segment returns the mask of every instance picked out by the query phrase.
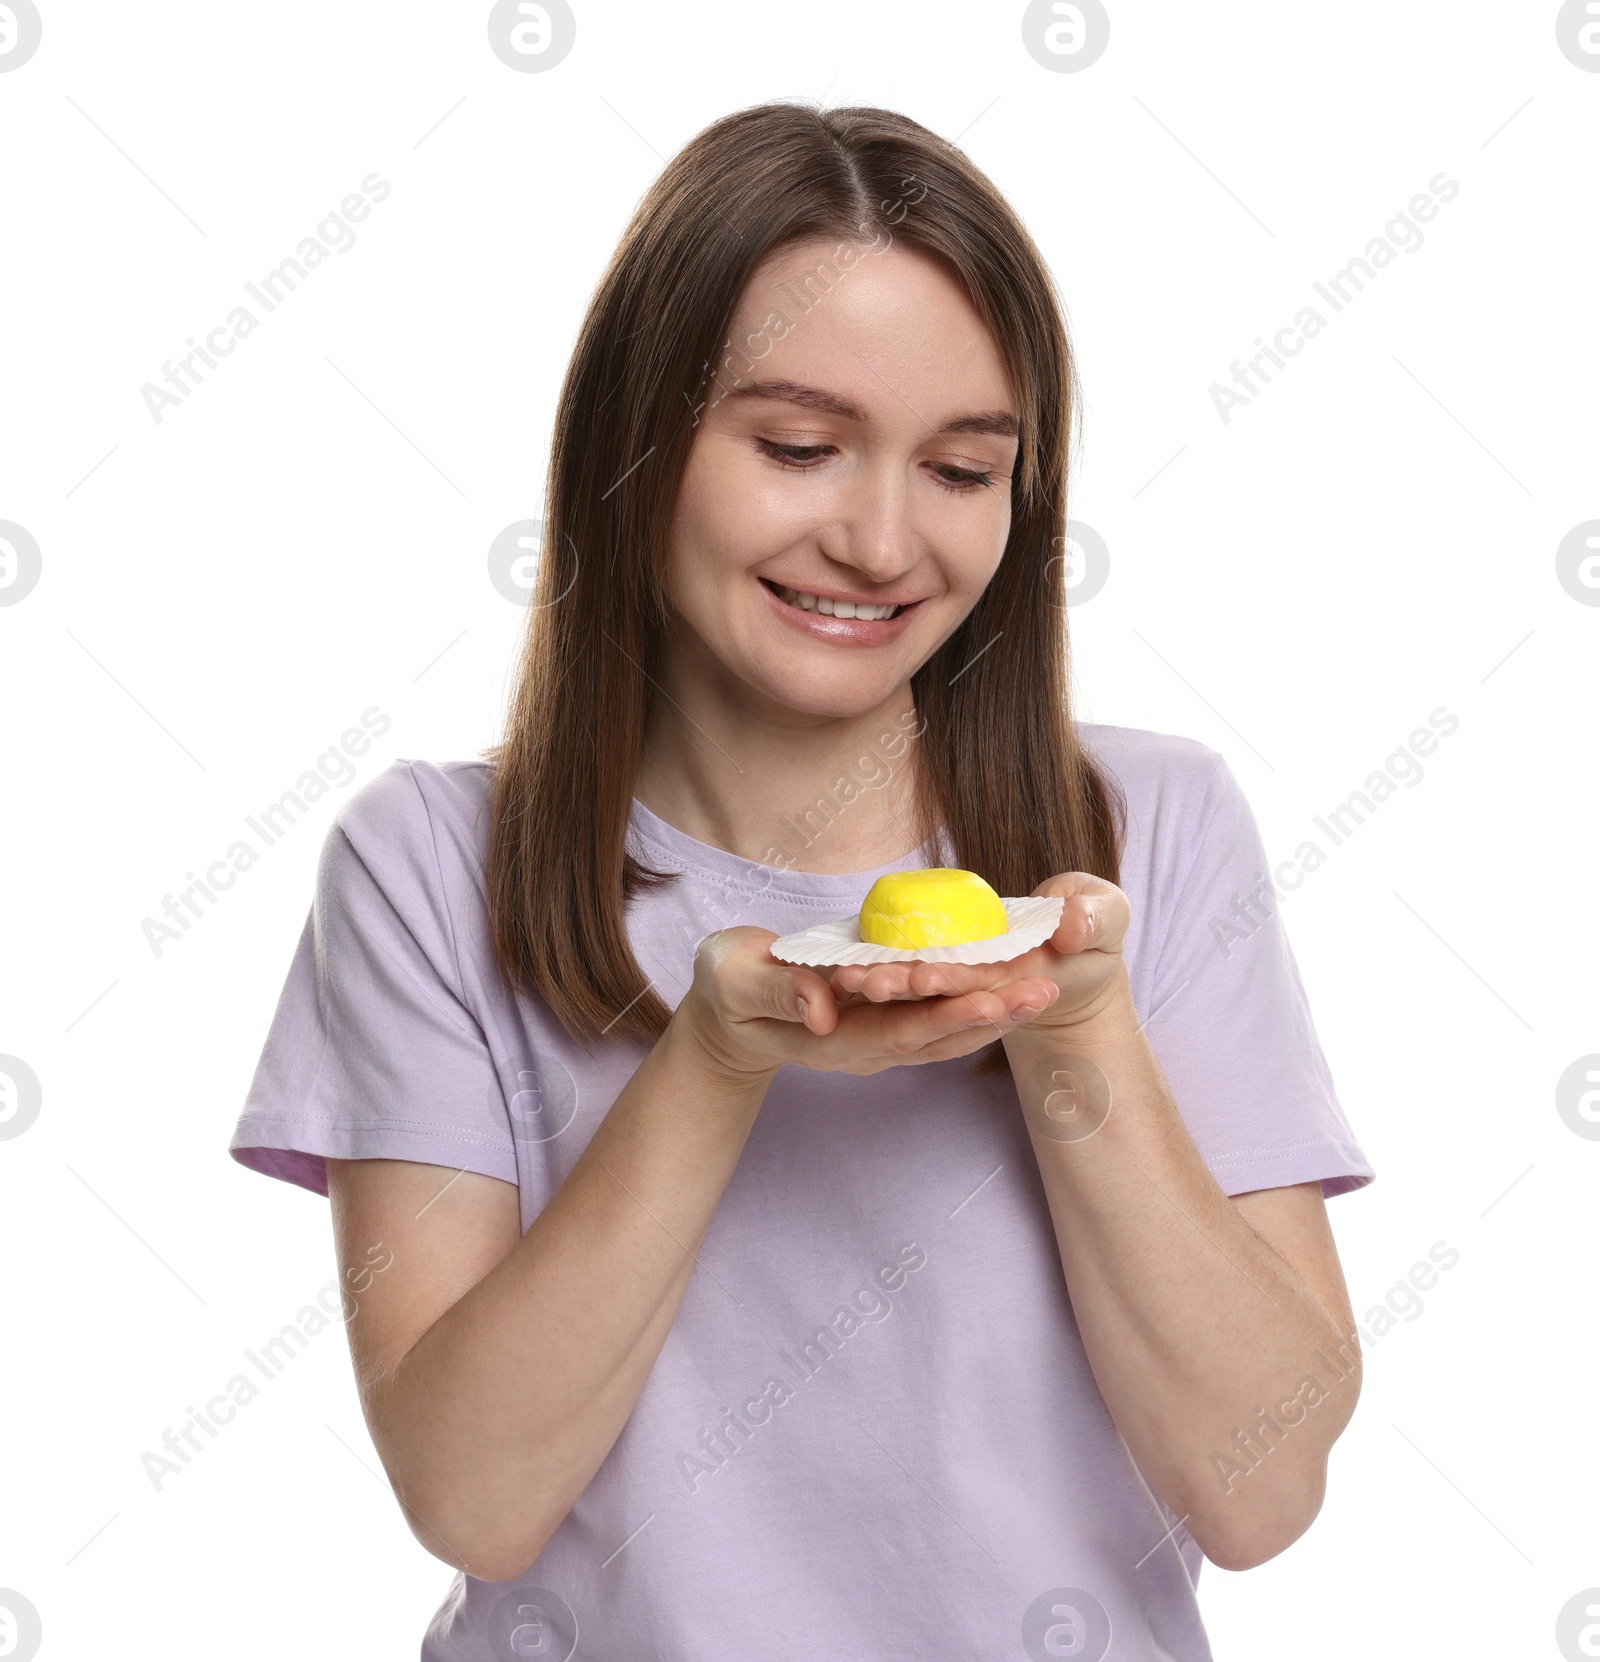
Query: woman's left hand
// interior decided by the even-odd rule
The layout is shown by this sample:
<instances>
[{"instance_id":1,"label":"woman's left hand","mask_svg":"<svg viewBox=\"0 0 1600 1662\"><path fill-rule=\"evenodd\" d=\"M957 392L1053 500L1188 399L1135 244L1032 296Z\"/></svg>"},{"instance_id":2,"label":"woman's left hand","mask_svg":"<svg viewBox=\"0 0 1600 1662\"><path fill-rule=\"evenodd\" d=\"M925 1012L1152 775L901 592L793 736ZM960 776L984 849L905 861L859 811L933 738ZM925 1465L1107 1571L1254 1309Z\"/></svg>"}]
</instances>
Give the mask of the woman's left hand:
<instances>
[{"instance_id":1,"label":"woman's left hand","mask_svg":"<svg viewBox=\"0 0 1600 1662\"><path fill-rule=\"evenodd\" d=\"M1031 980L1038 995L1036 1015L1026 1021L1030 1031L1078 1027L1115 1001L1127 986L1122 946L1132 909L1125 893L1113 883L1088 873L1074 872L1050 877L1033 891L1034 895L1065 897L1061 920L1050 938L1039 946L1007 962L970 965L920 961L838 966L831 971L830 984L840 1004L858 998L870 1002L971 994Z\"/></svg>"}]
</instances>

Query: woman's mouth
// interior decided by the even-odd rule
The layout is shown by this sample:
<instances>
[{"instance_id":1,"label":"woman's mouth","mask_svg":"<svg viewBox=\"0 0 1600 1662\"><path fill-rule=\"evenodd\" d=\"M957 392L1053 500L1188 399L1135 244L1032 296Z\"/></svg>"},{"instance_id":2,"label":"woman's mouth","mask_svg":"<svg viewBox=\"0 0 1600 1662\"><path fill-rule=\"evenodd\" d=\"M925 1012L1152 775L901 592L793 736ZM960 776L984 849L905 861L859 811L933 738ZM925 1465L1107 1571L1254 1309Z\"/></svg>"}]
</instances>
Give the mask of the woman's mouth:
<instances>
[{"instance_id":1,"label":"woman's mouth","mask_svg":"<svg viewBox=\"0 0 1600 1662\"><path fill-rule=\"evenodd\" d=\"M875 645L899 635L920 601L876 603L860 599L853 600L797 589L763 577L759 581L772 600L775 611L786 622L818 638L841 642L851 640Z\"/></svg>"},{"instance_id":2,"label":"woman's mouth","mask_svg":"<svg viewBox=\"0 0 1600 1662\"><path fill-rule=\"evenodd\" d=\"M817 614L847 618L861 617L869 620L891 617L901 609L899 603L877 604L841 600L791 588L762 579L789 605Z\"/></svg>"}]
</instances>

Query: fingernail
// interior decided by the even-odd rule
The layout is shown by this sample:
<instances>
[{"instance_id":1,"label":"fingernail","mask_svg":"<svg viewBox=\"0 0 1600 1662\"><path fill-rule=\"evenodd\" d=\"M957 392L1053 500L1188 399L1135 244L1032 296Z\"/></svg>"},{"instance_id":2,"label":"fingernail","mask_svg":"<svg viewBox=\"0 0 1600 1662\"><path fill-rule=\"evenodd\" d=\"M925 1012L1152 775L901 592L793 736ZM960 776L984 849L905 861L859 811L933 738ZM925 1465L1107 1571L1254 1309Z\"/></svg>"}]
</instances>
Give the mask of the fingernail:
<instances>
[{"instance_id":1,"label":"fingernail","mask_svg":"<svg viewBox=\"0 0 1600 1662\"><path fill-rule=\"evenodd\" d=\"M978 1017L967 1021L964 1025L967 1029L995 1025L989 1018Z\"/></svg>"},{"instance_id":2,"label":"fingernail","mask_svg":"<svg viewBox=\"0 0 1600 1662\"><path fill-rule=\"evenodd\" d=\"M806 998L797 996L795 1000L799 1017L802 1022L809 1025L809 1006Z\"/></svg>"},{"instance_id":3,"label":"fingernail","mask_svg":"<svg viewBox=\"0 0 1600 1662\"><path fill-rule=\"evenodd\" d=\"M1025 1021L1039 1014L1041 1008L1027 1005L1020 1005L1013 1011L1013 1019L1020 1021Z\"/></svg>"}]
</instances>

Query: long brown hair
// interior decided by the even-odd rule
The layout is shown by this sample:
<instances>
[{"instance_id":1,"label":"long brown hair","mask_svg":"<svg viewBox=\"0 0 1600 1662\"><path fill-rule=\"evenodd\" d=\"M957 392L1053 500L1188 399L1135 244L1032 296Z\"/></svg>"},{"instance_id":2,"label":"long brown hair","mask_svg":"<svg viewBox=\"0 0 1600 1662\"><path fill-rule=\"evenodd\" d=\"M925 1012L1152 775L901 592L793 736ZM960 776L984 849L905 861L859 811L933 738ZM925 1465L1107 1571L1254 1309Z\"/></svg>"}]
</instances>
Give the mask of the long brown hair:
<instances>
[{"instance_id":1,"label":"long brown hair","mask_svg":"<svg viewBox=\"0 0 1600 1662\"><path fill-rule=\"evenodd\" d=\"M634 861L624 844L665 622L665 560L676 497L708 383L737 364L727 330L751 272L779 247L832 237L852 246L889 238L948 263L993 335L1019 402L1020 439L1008 543L996 573L966 619L911 680L922 731L915 803L927 827L947 826L958 864L980 873L1004 895L1026 895L1048 875L1080 869L1117 882L1126 808L1119 790L1078 743L1071 719L1064 557L1066 477L1080 394L1052 278L1027 231L993 185L957 147L901 114L869 106L827 110L785 101L737 111L708 126L670 161L638 206L590 302L560 394L547 480L542 555L503 741L481 753L494 764L486 886L496 954L507 985L534 990L583 1045L620 1030L654 1041L672 1014L635 962L624 921L627 901L663 878ZM994 1046L982 1070L1001 1071L1005 1059Z\"/></svg>"}]
</instances>

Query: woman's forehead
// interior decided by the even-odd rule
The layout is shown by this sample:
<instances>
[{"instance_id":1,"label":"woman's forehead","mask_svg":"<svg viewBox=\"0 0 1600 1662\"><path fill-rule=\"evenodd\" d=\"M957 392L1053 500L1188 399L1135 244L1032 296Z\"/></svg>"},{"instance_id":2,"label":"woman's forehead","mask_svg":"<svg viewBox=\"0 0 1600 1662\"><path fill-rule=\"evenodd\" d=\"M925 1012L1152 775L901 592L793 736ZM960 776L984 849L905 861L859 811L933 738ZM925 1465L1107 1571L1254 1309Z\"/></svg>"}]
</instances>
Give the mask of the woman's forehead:
<instances>
[{"instance_id":1,"label":"woman's forehead","mask_svg":"<svg viewBox=\"0 0 1600 1662\"><path fill-rule=\"evenodd\" d=\"M858 253L852 263L821 263L840 244L823 241L789 248L756 270L736 310L718 377L725 396L769 397L846 420L890 419L908 397L925 423L950 417L952 430L1000 430L956 418L1017 415L1000 351L958 279L939 262L897 246L880 255Z\"/></svg>"}]
</instances>

